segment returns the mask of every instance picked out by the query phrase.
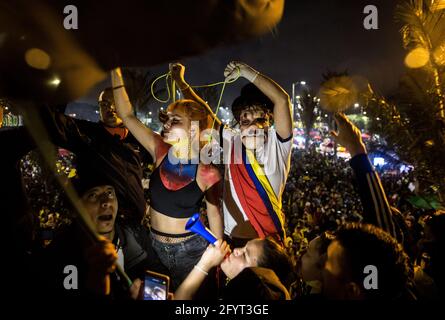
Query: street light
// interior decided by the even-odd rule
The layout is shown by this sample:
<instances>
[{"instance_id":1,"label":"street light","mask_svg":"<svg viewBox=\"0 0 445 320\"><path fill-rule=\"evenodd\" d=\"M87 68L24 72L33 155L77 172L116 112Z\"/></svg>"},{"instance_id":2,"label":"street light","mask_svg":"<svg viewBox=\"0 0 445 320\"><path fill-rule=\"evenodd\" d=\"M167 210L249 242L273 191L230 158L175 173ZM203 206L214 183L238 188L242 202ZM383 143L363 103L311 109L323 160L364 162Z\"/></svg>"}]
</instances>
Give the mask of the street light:
<instances>
[{"instance_id":1,"label":"street light","mask_svg":"<svg viewBox=\"0 0 445 320\"><path fill-rule=\"evenodd\" d=\"M301 81L300 84L302 85L306 85L306 81Z\"/></svg>"},{"instance_id":2,"label":"street light","mask_svg":"<svg viewBox=\"0 0 445 320\"><path fill-rule=\"evenodd\" d=\"M359 103L355 103L354 106L354 108L358 108L359 107Z\"/></svg>"},{"instance_id":3,"label":"street light","mask_svg":"<svg viewBox=\"0 0 445 320\"><path fill-rule=\"evenodd\" d=\"M49 82L50 84L56 87L61 83L61 80L59 78L55 77L54 79Z\"/></svg>"}]
</instances>

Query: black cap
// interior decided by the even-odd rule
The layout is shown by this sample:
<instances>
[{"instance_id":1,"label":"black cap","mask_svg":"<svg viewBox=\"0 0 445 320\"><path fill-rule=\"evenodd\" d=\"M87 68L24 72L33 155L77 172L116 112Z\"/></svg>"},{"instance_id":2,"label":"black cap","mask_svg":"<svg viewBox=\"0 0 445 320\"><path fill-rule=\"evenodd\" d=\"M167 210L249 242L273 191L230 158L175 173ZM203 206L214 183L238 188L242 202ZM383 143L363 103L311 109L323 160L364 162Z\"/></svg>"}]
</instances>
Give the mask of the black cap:
<instances>
[{"instance_id":1,"label":"black cap","mask_svg":"<svg viewBox=\"0 0 445 320\"><path fill-rule=\"evenodd\" d=\"M258 106L264 108L268 112L272 113L274 105L272 101L259 89L253 84L249 83L242 88L240 96L235 99L232 104L232 112L236 120L239 121L240 117L241 110L245 109L246 107L253 106Z\"/></svg>"},{"instance_id":2,"label":"black cap","mask_svg":"<svg viewBox=\"0 0 445 320\"><path fill-rule=\"evenodd\" d=\"M114 187L112 180L108 175L98 168L92 166L84 165L77 164L76 171L76 176L71 179L74 188L80 197L87 191L95 187L99 186L110 185Z\"/></svg>"}]
</instances>

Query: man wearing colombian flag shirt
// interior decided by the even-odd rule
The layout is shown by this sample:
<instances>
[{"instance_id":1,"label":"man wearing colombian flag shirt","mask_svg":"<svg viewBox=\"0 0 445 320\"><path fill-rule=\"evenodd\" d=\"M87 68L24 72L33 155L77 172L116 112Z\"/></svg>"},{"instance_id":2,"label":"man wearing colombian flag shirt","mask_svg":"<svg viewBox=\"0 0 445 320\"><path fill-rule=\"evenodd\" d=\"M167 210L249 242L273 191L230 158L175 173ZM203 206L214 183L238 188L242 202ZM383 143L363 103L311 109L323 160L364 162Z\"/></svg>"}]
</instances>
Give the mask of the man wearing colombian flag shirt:
<instances>
[{"instance_id":1,"label":"man wearing colombian flag shirt","mask_svg":"<svg viewBox=\"0 0 445 320\"><path fill-rule=\"evenodd\" d=\"M233 115L239 125L240 132L236 133L228 128L222 128L221 133L225 167L223 206L225 229L225 233L230 239L234 247L244 246L250 239L261 238L271 235L280 240L285 241L284 216L281 207L282 196L289 171L292 142L292 123L291 106L289 95L274 81L245 64L240 62L230 62L224 72L227 82L239 76L245 78L251 82L242 88L240 96L233 101L232 108Z\"/></svg>"}]
</instances>

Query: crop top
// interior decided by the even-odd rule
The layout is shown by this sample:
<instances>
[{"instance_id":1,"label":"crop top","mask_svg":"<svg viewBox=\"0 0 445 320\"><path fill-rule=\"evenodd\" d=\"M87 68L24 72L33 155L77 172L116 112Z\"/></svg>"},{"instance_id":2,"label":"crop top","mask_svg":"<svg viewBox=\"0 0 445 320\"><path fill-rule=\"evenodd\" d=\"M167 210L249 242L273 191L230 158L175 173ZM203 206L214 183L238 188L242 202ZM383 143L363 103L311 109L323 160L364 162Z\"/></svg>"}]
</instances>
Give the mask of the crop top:
<instances>
[{"instance_id":1,"label":"crop top","mask_svg":"<svg viewBox=\"0 0 445 320\"><path fill-rule=\"evenodd\" d=\"M168 155L166 155L159 166L154 170L150 178L150 204L153 209L167 216L175 218L189 218L194 214L200 212L201 203L204 196L204 192L200 188L196 180L196 176L198 168L198 164L183 164L181 168L192 174L193 180L183 187L177 190L169 190L164 184L160 176L163 165L172 168L181 164L173 165L170 163L163 164L168 160ZM182 177L179 175L177 177L179 181Z\"/></svg>"}]
</instances>

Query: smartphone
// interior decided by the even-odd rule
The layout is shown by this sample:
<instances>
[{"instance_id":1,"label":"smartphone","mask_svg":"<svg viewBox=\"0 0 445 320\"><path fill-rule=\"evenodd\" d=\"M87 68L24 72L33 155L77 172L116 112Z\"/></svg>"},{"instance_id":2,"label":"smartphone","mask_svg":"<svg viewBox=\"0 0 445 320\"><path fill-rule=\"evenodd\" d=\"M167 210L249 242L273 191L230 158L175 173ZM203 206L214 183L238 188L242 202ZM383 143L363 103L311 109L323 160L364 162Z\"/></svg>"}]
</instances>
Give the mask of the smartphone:
<instances>
[{"instance_id":1,"label":"smartphone","mask_svg":"<svg viewBox=\"0 0 445 320\"><path fill-rule=\"evenodd\" d=\"M143 300L167 300L168 293L170 280L168 276L166 275L147 270L145 273L143 291L141 295Z\"/></svg>"}]
</instances>

